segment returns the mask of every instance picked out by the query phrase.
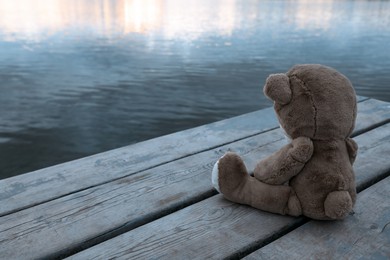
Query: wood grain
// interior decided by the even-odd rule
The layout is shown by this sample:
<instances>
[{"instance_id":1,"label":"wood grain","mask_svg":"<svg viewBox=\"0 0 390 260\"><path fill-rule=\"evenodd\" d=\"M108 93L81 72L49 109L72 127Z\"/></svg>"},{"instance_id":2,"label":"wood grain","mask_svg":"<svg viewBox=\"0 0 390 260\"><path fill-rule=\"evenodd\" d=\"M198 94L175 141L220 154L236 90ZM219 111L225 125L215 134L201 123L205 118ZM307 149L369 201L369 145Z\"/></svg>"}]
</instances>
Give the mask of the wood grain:
<instances>
[{"instance_id":1,"label":"wood grain","mask_svg":"<svg viewBox=\"0 0 390 260\"><path fill-rule=\"evenodd\" d=\"M276 128L278 123L271 107L259 111L191 129L117 149L66 163L25 174L0 181L0 217L22 209L40 204L78 191L83 190L131 175L147 169L151 169L160 165L226 144ZM389 120L388 109L388 103L359 97L360 102L358 106L360 118L357 123L356 131L363 131L375 124L380 124L385 120ZM374 116L371 112L375 112Z\"/></svg>"},{"instance_id":2,"label":"wood grain","mask_svg":"<svg viewBox=\"0 0 390 260\"><path fill-rule=\"evenodd\" d=\"M302 259L303 257L307 259L390 259L390 253L390 177L387 178L372 186L360 193L355 208L355 214L340 222L331 222L311 221L270 244L251 254L246 259Z\"/></svg>"},{"instance_id":3,"label":"wood grain","mask_svg":"<svg viewBox=\"0 0 390 260\"><path fill-rule=\"evenodd\" d=\"M215 160L228 149L238 151L252 168L256 160L280 148L285 140L278 129L219 148L202 153L158 167L159 171L150 170L74 194L0 218L0 233L4 240L0 239L0 258L21 258L27 256L42 257L65 253L70 250L89 245L95 238L120 229L129 230L193 203L204 195L211 195L213 190L210 181L210 172ZM222 257L244 251L249 247L269 240L277 234L297 225L302 220L268 214L242 206L228 204L218 195L138 228L99 245L106 254L116 257L116 252L123 252L117 248L122 246L122 242L129 245L128 250L135 245L128 242L133 238L145 237L146 241L159 241L155 243L165 243L165 239L179 242L171 247L163 254L177 254L189 245L183 244L180 241L187 239L193 249L198 242L200 247L207 247L207 254L201 257ZM361 176L358 184L371 181L361 169L360 157L369 160L378 160L390 152L390 144L388 138L390 123L358 137L356 139L362 150L362 154L357 158L356 165L357 175ZM231 214L226 215L214 223L225 231L220 238L221 230L209 226L200 233L198 226L204 215L225 210L226 204L238 209L240 217L229 220ZM176 223L182 223L189 234L180 232L167 236L158 227L176 228ZM80 258L107 257L94 252L95 248L81 253ZM390 168L390 161L382 159L388 166L375 165L370 169L374 175L384 167ZM136 255L129 254L125 256L131 258L139 255L148 258L152 256L145 251L135 251ZM233 228L230 222L236 223L238 236L230 232L228 227ZM246 219L245 214L249 214L249 219L256 219L251 223L239 219ZM222 242L215 249L211 241ZM272 218L268 222L262 217L263 215ZM189 251L184 254L192 254L197 251ZM372 153L370 147L379 153ZM16 244L19 250L13 250ZM275 218L284 220L276 222ZM247 235L248 229L253 231ZM242 243L236 245L238 239ZM267 227L274 227L271 231ZM195 239L188 239L194 235ZM240 236L248 236L244 239Z\"/></svg>"},{"instance_id":4,"label":"wood grain","mask_svg":"<svg viewBox=\"0 0 390 260\"><path fill-rule=\"evenodd\" d=\"M146 225L94 247L68 258L71 259L187 259L223 259L234 254L238 256L247 249L252 247L260 240L264 240L290 229L302 222L302 218L294 219L290 217L275 215L230 202L218 195L199 203L195 204L167 217Z\"/></svg>"}]
</instances>

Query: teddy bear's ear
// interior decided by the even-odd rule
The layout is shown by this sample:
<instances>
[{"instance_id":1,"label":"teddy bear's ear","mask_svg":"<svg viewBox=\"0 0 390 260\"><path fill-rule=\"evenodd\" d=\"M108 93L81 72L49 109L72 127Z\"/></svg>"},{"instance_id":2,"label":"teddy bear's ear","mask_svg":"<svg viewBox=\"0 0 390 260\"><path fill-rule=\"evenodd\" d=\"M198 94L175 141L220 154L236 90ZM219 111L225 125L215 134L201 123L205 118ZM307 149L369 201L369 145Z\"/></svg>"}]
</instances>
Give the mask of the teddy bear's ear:
<instances>
[{"instance_id":1,"label":"teddy bear's ear","mask_svg":"<svg viewBox=\"0 0 390 260\"><path fill-rule=\"evenodd\" d=\"M284 105L288 104L291 100L292 94L289 82L289 79L286 74L280 73L282 74L272 74L267 78L266 83L263 90L265 95L272 100L279 104Z\"/></svg>"}]
</instances>

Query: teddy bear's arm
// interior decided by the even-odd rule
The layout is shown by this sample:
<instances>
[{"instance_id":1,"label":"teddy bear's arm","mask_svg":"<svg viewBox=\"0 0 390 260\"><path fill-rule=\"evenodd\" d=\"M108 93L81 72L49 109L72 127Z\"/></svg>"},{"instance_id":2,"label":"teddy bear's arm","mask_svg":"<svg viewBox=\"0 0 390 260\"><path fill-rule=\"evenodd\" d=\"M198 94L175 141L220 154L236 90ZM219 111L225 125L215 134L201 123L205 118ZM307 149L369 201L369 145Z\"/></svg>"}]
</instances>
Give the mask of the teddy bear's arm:
<instances>
[{"instance_id":1,"label":"teddy bear's arm","mask_svg":"<svg viewBox=\"0 0 390 260\"><path fill-rule=\"evenodd\" d=\"M259 162L255 168L254 172L254 176L259 180L265 183L276 185L282 184L300 172L306 163L311 157L313 153L313 144L310 138L304 137L298 137L289 144L283 147L278 151L270 156Z\"/></svg>"},{"instance_id":2,"label":"teddy bear's arm","mask_svg":"<svg viewBox=\"0 0 390 260\"><path fill-rule=\"evenodd\" d=\"M347 149L349 156L349 157L351 164L353 164L355 160L357 155L358 147L357 143L352 139L351 138L347 138L346 141Z\"/></svg>"}]
</instances>

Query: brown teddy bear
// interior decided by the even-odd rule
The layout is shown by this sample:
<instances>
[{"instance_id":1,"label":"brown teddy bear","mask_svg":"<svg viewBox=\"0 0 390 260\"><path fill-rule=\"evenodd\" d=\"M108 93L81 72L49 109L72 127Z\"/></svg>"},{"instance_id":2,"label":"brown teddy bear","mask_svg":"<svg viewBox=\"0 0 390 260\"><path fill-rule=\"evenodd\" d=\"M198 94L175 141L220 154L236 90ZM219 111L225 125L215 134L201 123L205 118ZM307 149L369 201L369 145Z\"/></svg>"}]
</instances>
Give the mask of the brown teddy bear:
<instances>
[{"instance_id":1,"label":"brown teddy bear","mask_svg":"<svg viewBox=\"0 0 390 260\"><path fill-rule=\"evenodd\" d=\"M303 215L315 219L324 220L341 219L345 217L351 212L356 199L355 179L352 165L356 157L358 146L349 136L354 128L357 110L356 95L351 83L345 76L333 69L322 65L307 64L309 65L296 65L285 74L274 74L269 76L264 87L264 94L274 101L274 108L281 126L291 142L275 153L259 162L254 170L254 176L249 175L241 158L237 155L230 152L226 154L215 164L212 174L212 181L215 188L231 201L252 206L258 209L270 212L295 216Z\"/></svg>"}]
</instances>

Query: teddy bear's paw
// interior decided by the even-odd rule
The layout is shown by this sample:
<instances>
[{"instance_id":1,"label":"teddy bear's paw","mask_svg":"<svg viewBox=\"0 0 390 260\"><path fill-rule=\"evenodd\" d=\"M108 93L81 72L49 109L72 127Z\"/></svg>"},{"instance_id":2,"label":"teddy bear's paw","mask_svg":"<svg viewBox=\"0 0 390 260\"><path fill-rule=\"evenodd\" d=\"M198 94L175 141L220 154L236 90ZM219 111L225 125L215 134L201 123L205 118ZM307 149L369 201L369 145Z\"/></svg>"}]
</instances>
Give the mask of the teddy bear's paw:
<instances>
[{"instance_id":1,"label":"teddy bear's paw","mask_svg":"<svg viewBox=\"0 0 390 260\"><path fill-rule=\"evenodd\" d=\"M314 147L312 142L310 138L306 137L299 137L295 139L292 142L293 147L291 153L290 153L294 160L295 160L302 163L306 163L311 157L313 153Z\"/></svg>"},{"instance_id":2,"label":"teddy bear's paw","mask_svg":"<svg viewBox=\"0 0 390 260\"><path fill-rule=\"evenodd\" d=\"M228 195L234 192L242 183L249 176L245 167L244 163L240 157L236 154L229 152L219 159L215 164L212 171L212 183L215 189L219 192L225 195Z\"/></svg>"},{"instance_id":3,"label":"teddy bear's paw","mask_svg":"<svg viewBox=\"0 0 390 260\"><path fill-rule=\"evenodd\" d=\"M346 217L352 210L353 206L352 200L350 194L346 191L336 191L329 193L324 203L325 214L332 219L342 219Z\"/></svg>"}]
</instances>

